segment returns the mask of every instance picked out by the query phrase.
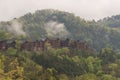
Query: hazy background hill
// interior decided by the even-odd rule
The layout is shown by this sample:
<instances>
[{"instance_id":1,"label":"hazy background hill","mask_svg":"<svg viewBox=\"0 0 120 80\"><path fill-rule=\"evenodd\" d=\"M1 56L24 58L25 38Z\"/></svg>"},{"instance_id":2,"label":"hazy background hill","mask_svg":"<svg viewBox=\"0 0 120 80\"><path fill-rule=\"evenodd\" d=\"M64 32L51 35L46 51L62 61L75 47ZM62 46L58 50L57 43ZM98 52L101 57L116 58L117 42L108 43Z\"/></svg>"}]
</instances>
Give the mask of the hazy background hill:
<instances>
[{"instance_id":1,"label":"hazy background hill","mask_svg":"<svg viewBox=\"0 0 120 80\"><path fill-rule=\"evenodd\" d=\"M119 22L120 16L113 16L109 18L105 18L102 20L97 21L99 22L91 21L87 21L71 13L56 10L48 9L46 10L39 10L34 13L29 13L17 19L16 18L10 21L6 22L1 22L0 25L1 33L8 37L3 37L3 35L0 35L1 39L12 38L22 38L35 40L38 39L38 40L43 39L47 37L54 38L60 38L64 39L68 38L78 40L85 41L93 48L99 50L102 48L106 47L110 47L117 50L118 49L120 48L120 42L119 44L120 38L120 31L116 29L112 28L115 27L117 27L118 28L120 23Z\"/></svg>"},{"instance_id":2,"label":"hazy background hill","mask_svg":"<svg viewBox=\"0 0 120 80\"><path fill-rule=\"evenodd\" d=\"M120 28L120 15L114 15L116 16L107 17L101 20L98 20L99 25L100 24L104 24L102 25L107 26L111 28Z\"/></svg>"}]
</instances>

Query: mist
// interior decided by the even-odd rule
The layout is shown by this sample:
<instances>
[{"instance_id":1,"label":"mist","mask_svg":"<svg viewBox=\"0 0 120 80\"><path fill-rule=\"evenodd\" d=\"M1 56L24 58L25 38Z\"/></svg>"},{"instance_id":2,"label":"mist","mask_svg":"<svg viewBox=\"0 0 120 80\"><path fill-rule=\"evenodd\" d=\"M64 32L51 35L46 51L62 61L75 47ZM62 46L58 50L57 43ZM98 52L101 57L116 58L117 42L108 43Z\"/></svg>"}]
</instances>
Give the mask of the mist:
<instances>
[{"instance_id":1,"label":"mist","mask_svg":"<svg viewBox=\"0 0 120 80\"><path fill-rule=\"evenodd\" d=\"M27 36L25 31L22 29L24 28L22 24L22 22L21 24L18 20L14 19L8 22L1 22L0 25L0 29L9 33L10 33L15 36Z\"/></svg>"},{"instance_id":2,"label":"mist","mask_svg":"<svg viewBox=\"0 0 120 80\"><path fill-rule=\"evenodd\" d=\"M70 36L69 30L68 32L64 24L65 23L60 23L56 21L50 21L46 23L44 29L45 27L46 33L47 31L47 36L50 37L64 38L68 38L66 37Z\"/></svg>"},{"instance_id":3,"label":"mist","mask_svg":"<svg viewBox=\"0 0 120 80\"><path fill-rule=\"evenodd\" d=\"M7 28L9 32L14 34L15 35L21 35L26 36L26 34L23 29L23 25L19 22L16 20L12 20L11 23L11 25L7 27Z\"/></svg>"}]
</instances>

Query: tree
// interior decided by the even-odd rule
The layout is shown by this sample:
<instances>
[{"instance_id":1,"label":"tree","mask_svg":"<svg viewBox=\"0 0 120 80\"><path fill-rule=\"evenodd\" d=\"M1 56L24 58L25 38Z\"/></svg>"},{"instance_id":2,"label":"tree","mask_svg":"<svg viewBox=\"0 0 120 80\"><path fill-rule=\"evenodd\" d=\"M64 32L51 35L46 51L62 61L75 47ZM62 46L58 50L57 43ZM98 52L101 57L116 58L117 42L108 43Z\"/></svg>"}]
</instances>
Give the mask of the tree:
<instances>
[{"instance_id":1,"label":"tree","mask_svg":"<svg viewBox=\"0 0 120 80\"><path fill-rule=\"evenodd\" d=\"M104 60L103 61L102 60L103 64L110 63L114 62L116 57L115 56L115 52L110 48L103 48L100 53L99 55L100 59Z\"/></svg>"},{"instance_id":2,"label":"tree","mask_svg":"<svg viewBox=\"0 0 120 80\"><path fill-rule=\"evenodd\" d=\"M12 80L23 80L24 78L23 71L24 73L24 68L19 66L19 63L17 58L15 59L10 63L8 69L9 67L9 70L7 74L9 75Z\"/></svg>"},{"instance_id":3,"label":"tree","mask_svg":"<svg viewBox=\"0 0 120 80\"><path fill-rule=\"evenodd\" d=\"M69 80L68 76L65 74L59 74L61 75L57 75L58 80Z\"/></svg>"},{"instance_id":4,"label":"tree","mask_svg":"<svg viewBox=\"0 0 120 80\"><path fill-rule=\"evenodd\" d=\"M96 73L100 71L102 71L101 60L99 58L95 58L91 56L90 56L86 59L86 63L88 71L88 72L92 73Z\"/></svg>"},{"instance_id":5,"label":"tree","mask_svg":"<svg viewBox=\"0 0 120 80\"><path fill-rule=\"evenodd\" d=\"M89 74L85 74L78 76L75 77L75 80L100 80L95 74L87 73Z\"/></svg>"},{"instance_id":6,"label":"tree","mask_svg":"<svg viewBox=\"0 0 120 80\"><path fill-rule=\"evenodd\" d=\"M101 80L118 80L116 78L110 75L106 75L108 74L104 75L101 77Z\"/></svg>"}]
</instances>

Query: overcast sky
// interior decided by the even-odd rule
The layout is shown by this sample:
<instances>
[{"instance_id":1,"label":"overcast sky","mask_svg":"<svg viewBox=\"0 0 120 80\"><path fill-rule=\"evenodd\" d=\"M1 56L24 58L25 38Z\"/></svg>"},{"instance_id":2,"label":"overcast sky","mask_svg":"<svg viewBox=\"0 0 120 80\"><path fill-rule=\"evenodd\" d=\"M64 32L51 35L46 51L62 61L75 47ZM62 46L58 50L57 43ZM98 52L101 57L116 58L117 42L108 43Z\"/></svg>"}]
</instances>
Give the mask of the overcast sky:
<instances>
[{"instance_id":1,"label":"overcast sky","mask_svg":"<svg viewBox=\"0 0 120 80\"><path fill-rule=\"evenodd\" d=\"M29 12L34 12L35 10L48 9L57 9L59 10L71 12L78 16L79 16L88 20L92 20L93 19L97 20L102 18L105 17L114 15L119 14L120 14L120 0L0 0L0 21L4 21L13 19L15 17L19 17Z\"/></svg>"}]
</instances>

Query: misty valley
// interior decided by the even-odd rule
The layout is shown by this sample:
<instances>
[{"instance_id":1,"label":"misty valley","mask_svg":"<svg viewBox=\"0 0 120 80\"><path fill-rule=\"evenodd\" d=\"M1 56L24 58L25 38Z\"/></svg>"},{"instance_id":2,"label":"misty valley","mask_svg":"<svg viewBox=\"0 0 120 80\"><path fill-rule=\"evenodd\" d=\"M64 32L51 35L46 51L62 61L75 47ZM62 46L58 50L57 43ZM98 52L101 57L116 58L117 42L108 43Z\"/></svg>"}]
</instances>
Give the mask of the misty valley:
<instances>
[{"instance_id":1,"label":"misty valley","mask_svg":"<svg viewBox=\"0 0 120 80\"><path fill-rule=\"evenodd\" d=\"M94 20L86 20L72 13L57 10L49 9L45 9L41 10L38 10L33 13L29 13L22 16L18 18L15 18L9 21L1 21L0 24L0 80L120 80L120 25L120 15L115 15L110 17L106 17L102 19L96 21Z\"/></svg>"}]
</instances>

